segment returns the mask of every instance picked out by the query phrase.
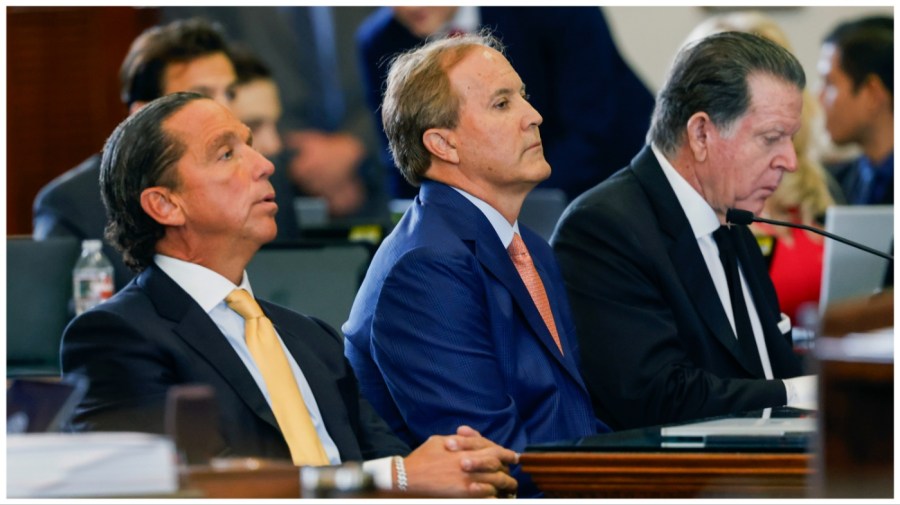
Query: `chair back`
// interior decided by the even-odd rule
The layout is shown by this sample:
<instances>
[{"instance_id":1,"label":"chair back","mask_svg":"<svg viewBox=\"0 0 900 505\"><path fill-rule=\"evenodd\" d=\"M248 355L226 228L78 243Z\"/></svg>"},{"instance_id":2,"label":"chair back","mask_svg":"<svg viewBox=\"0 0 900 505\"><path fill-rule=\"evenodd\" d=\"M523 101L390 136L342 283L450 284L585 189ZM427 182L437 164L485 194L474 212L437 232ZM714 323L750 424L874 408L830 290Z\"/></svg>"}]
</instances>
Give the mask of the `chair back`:
<instances>
[{"instance_id":1,"label":"chair back","mask_svg":"<svg viewBox=\"0 0 900 505\"><path fill-rule=\"evenodd\" d=\"M301 313L322 319L339 331L341 326L346 320L373 253L373 246L367 243L346 241L328 242L300 241L296 242L268 244L257 253L246 269L256 297L281 305Z\"/></svg>"},{"instance_id":2,"label":"chair back","mask_svg":"<svg viewBox=\"0 0 900 505\"><path fill-rule=\"evenodd\" d=\"M549 242L558 220L564 211L568 203L567 196L563 190L556 188L535 188L528 195L524 201L517 220L537 233Z\"/></svg>"},{"instance_id":3,"label":"chair back","mask_svg":"<svg viewBox=\"0 0 900 505\"><path fill-rule=\"evenodd\" d=\"M43 375L59 375L59 347L63 331L73 315L72 298L72 270L80 254L80 242L74 238L54 238L38 241L28 237L7 237L7 377Z\"/></svg>"}]
</instances>

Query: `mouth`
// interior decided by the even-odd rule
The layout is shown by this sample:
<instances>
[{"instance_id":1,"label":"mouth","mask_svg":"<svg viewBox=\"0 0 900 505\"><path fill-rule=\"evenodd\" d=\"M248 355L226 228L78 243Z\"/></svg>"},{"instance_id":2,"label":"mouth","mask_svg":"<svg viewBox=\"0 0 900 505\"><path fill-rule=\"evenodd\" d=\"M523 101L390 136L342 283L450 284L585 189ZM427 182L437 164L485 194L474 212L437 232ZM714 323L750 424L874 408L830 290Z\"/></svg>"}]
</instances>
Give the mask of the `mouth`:
<instances>
[{"instance_id":1,"label":"mouth","mask_svg":"<svg viewBox=\"0 0 900 505\"><path fill-rule=\"evenodd\" d=\"M529 151L538 148L542 148L542 142L539 140L529 146L526 150L527 151Z\"/></svg>"},{"instance_id":2,"label":"mouth","mask_svg":"<svg viewBox=\"0 0 900 505\"><path fill-rule=\"evenodd\" d=\"M277 205L275 201L275 193L271 192L266 194L256 203L265 204L272 204Z\"/></svg>"}]
</instances>

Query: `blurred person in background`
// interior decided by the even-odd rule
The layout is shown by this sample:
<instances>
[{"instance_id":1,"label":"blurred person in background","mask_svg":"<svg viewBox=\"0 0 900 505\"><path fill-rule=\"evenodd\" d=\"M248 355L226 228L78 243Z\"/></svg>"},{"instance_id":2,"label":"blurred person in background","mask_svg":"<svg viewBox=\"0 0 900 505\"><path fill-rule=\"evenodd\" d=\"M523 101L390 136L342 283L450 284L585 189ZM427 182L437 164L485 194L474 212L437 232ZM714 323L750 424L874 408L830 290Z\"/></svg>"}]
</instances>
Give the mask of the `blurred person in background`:
<instances>
[{"instance_id":1,"label":"blurred person in background","mask_svg":"<svg viewBox=\"0 0 900 505\"><path fill-rule=\"evenodd\" d=\"M220 26L195 18L152 27L146 30L134 40L121 66L119 76L122 101L132 115L150 101L161 96L179 91L193 91L206 95L227 106L231 101L236 74L227 51L227 45ZM106 215L101 198L99 185L100 157L98 153L51 181L39 191L34 201L33 235L36 241L52 237L74 237L79 240L104 238ZM123 288L134 275L123 261L120 253L104 239L103 252L113 265L116 290Z\"/></svg>"},{"instance_id":2,"label":"blurred person in background","mask_svg":"<svg viewBox=\"0 0 900 505\"><path fill-rule=\"evenodd\" d=\"M278 229L276 241L297 239L302 236L294 208L293 201L297 192L288 175L286 167L290 160L285 150L281 134L278 127L282 112L279 89L270 70L254 53L244 46L232 45L229 51L237 76L231 108L237 118L251 129L253 136L253 148L272 161L275 166L275 171L270 179L276 193L276 200L279 208L276 218Z\"/></svg>"},{"instance_id":3,"label":"blurred person in background","mask_svg":"<svg viewBox=\"0 0 900 505\"><path fill-rule=\"evenodd\" d=\"M847 203L853 205L893 204L893 143L894 139L893 105L893 18L889 16L871 16L841 23L826 36L821 48L818 68L823 84L819 97L825 112L827 129L833 142L838 145L857 144L862 148L862 155L848 163L838 164L828 168L841 185Z\"/></svg>"},{"instance_id":4,"label":"blurred person in background","mask_svg":"<svg viewBox=\"0 0 900 505\"><path fill-rule=\"evenodd\" d=\"M387 201L384 189L384 169L380 164L375 130L365 105L358 64L354 55L354 34L361 21L375 9L368 7L291 6L263 7L169 6L162 9L163 19L169 20L194 16L202 16L220 23L231 40L246 45L271 69L273 81L279 86L283 111L280 125L288 159L285 170L297 193L326 199L330 220L335 223L379 223L388 221Z\"/></svg>"}]
</instances>

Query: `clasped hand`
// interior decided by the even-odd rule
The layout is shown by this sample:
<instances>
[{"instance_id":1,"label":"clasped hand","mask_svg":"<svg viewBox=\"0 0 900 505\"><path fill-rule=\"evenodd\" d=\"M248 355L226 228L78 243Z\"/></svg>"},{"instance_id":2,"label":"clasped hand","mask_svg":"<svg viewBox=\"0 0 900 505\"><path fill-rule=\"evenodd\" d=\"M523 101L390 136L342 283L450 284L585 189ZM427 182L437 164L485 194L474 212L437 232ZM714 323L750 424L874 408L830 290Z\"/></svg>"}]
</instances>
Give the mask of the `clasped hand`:
<instances>
[{"instance_id":1,"label":"clasped hand","mask_svg":"<svg viewBox=\"0 0 900 505\"><path fill-rule=\"evenodd\" d=\"M499 497L515 496L517 481L509 475L509 465L518 463L518 454L502 447L481 436L479 432L467 426L460 426L455 435L441 436L433 435L408 456L405 461L410 490L438 496Z\"/></svg>"}]
</instances>

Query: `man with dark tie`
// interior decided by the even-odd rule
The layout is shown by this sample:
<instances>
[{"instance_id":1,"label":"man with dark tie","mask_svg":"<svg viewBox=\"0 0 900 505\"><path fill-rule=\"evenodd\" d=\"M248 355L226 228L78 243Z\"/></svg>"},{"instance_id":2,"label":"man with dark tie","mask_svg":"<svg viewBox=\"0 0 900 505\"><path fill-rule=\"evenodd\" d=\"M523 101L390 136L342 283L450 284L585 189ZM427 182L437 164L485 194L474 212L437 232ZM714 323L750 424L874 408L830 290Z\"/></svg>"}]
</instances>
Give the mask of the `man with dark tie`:
<instances>
[{"instance_id":1,"label":"man with dark tie","mask_svg":"<svg viewBox=\"0 0 900 505\"><path fill-rule=\"evenodd\" d=\"M795 57L779 46L755 35L727 32L705 38L681 49L658 96L646 147L626 167L570 204L558 225L553 240L572 305L582 353L584 375L597 414L615 428L624 429L784 405L808 405L815 400L815 376L800 377L803 367L792 349L790 320L783 316L758 245L746 226L726 226L726 209L736 207L758 214L786 171L796 170L796 155L791 138L799 128L805 74Z\"/></svg>"},{"instance_id":2,"label":"man with dark tie","mask_svg":"<svg viewBox=\"0 0 900 505\"><path fill-rule=\"evenodd\" d=\"M163 432L165 398L171 386L193 383L207 384L214 388L220 423L206 428L220 437L219 454L289 459L298 465L325 465L364 460L382 487L441 494L500 495L516 491L506 465L516 462L516 454L494 444L470 428L461 426L455 436L434 437L411 453L361 397L353 371L346 362L339 333L321 321L254 298L245 268L258 249L276 236L274 191L269 181L274 165L252 147L252 133L225 107L197 93L175 93L152 102L118 126L105 145L100 170L101 192L109 215L108 234L130 267L141 273L113 298L76 318L65 330L61 351L62 374L84 373L90 385L73 418L76 429Z\"/></svg>"},{"instance_id":3,"label":"man with dark tie","mask_svg":"<svg viewBox=\"0 0 900 505\"><path fill-rule=\"evenodd\" d=\"M521 452L528 444L577 438L608 429L594 415L578 367L578 347L562 279L548 243L516 220L526 195L550 174L539 130L543 118L528 101L524 83L490 37L467 35L435 41L397 57L391 66L381 113L392 151L407 182L421 187L415 201L377 251L343 329L346 336L346 354L360 379L361 390L395 432L413 446L423 443L431 432L442 432L457 424L468 424L503 446ZM522 496L532 496L538 492L515 468Z\"/></svg>"}]
</instances>

